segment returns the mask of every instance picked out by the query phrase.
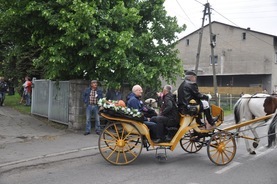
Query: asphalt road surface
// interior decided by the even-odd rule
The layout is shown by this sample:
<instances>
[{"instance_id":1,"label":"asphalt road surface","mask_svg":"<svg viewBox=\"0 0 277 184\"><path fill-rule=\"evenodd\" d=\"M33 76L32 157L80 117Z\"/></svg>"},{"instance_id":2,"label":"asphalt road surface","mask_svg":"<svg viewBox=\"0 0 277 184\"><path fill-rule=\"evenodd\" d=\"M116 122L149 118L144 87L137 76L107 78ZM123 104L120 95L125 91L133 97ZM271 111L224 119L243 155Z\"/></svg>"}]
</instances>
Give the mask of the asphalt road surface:
<instances>
[{"instance_id":1,"label":"asphalt road surface","mask_svg":"<svg viewBox=\"0 0 277 184\"><path fill-rule=\"evenodd\" d=\"M207 147L204 147L197 153L192 154L184 152L179 145L174 151L167 150L168 159L165 161L158 161L155 157L155 151L147 151L144 149L135 162L125 166L115 166L105 161L96 147L87 149L82 152L76 152L74 156L70 157L66 155L61 154L59 159L45 159L44 162L37 163L32 161L27 165L3 171L0 175L0 184L62 184L85 184L89 183L98 184L123 183L130 184L168 184L166 183L175 184L229 184L277 184L277 149L269 149L265 148L267 139L265 137L261 142L257 149L257 155L251 155L246 151L244 141L240 140L237 144L237 152L233 161L225 166L216 166L210 161L207 155ZM258 129L259 136L266 135L267 128L263 127Z\"/></svg>"}]
</instances>

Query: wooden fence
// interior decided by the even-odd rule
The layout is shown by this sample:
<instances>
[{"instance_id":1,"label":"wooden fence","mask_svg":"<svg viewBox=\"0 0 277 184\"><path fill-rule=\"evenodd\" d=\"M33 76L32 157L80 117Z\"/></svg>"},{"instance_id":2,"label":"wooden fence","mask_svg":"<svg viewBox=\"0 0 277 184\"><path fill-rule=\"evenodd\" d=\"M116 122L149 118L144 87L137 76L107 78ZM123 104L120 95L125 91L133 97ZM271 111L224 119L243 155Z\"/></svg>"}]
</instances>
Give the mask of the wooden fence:
<instances>
[{"instance_id":1,"label":"wooden fence","mask_svg":"<svg viewBox=\"0 0 277 184\"><path fill-rule=\"evenodd\" d=\"M221 94L226 94L239 95L243 92L245 94L251 94L260 93L264 90L260 87L257 86L253 87L218 87L218 93ZM200 92L203 93L213 93L214 89L213 87L199 87Z\"/></svg>"}]
</instances>

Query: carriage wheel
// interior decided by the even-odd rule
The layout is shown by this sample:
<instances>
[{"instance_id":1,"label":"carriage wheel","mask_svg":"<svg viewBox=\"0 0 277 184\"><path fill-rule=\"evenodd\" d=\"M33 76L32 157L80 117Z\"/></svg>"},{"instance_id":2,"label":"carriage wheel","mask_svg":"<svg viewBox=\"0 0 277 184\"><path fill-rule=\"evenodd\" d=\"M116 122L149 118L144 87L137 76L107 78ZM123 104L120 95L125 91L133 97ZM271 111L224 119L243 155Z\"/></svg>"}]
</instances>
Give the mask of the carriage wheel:
<instances>
[{"instance_id":1,"label":"carriage wheel","mask_svg":"<svg viewBox=\"0 0 277 184\"><path fill-rule=\"evenodd\" d=\"M232 161L236 153L236 145L234 137L230 133L226 132L218 132L213 135L209 141L207 148L207 150L208 156L211 161L217 165L225 165Z\"/></svg>"},{"instance_id":2,"label":"carriage wheel","mask_svg":"<svg viewBox=\"0 0 277 184\"><path fill-rule=\"evenodd\" d=\"M205 137L203 137L199 138L198 135L194 134L194 132L193 130L189 130L183 137L180 141L180 144L183 150L189 153L195 153L199 151L203 146L204 140L205 142Z\"/></svg>"},{"instance_id":3,"label":"carriage wheel","mask_svg":"<svg viewBox=\"0 0 277 184\"><path fill-rule=\"evenodd\" d=\"M104 159L109 162L116 165L126 165L134 161L140 155L142 148L142 137L138 130L134 125L127 123L120 122L116 122L109 125L105 128L99 137L98 145L99 149L100 152Z\"/></svg>"}]
</instances>

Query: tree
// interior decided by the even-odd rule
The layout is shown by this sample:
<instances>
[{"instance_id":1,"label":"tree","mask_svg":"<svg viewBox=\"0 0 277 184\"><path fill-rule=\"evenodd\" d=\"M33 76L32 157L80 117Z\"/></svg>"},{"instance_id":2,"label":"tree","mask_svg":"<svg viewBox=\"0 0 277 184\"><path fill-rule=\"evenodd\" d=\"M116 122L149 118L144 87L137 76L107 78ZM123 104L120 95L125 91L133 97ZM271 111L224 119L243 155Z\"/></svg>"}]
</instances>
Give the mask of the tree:
<instances>
[{"instance_id":1,"label":"tree","mask_svg":"<svg viewBox=\"0 0 277 184\"><path fill-rule=\"evenodd\" d=\"M1 64L0 73L4 75L6 79L14 79L13 83L14 82L18 82L27 75L39 77L42 75L42 68L37 68L33 65L33 61L39 54L39 47L32 46L30 43L30 37L32 32L33 31L27 28L27 24L31 24L32 20L28 17L24 17L24 9L21 8L21 3L25 1L19 1L16 3L13 1L5 1L1 0L0 3L0 40L0 66Z\"/></svg>"},{"instance_id":2,"label":"tree","mask_svg":"<svg viewBox=\"0 0 277 184\"><path fill-rule=\"evenodd\" d=\"M181 73L181 62L177 57L177 52L174 48L176 39L176 34L182 31L185 27L179 27L177 23L176 18L167 16L163 6L164 0L100 0L96 1L84 0L23 0L19 1L15 0L3 1L0 5L2 13L0 21L1 28L3 32L4 43L11 43L14 48L19 48L18 55L22 57L23 53L27 54L33 65L37 67L43 68L45 77L52 79L65 80L79 78L105 80L109 86L115 86L126 82L132 85L137 83L141 84L145 87L150 87L155 88L160 86L160 77L169 82L174 82L175 78ZM7 53L11 53L13 49L7 49Z\"/></svg>"}]
</instances>

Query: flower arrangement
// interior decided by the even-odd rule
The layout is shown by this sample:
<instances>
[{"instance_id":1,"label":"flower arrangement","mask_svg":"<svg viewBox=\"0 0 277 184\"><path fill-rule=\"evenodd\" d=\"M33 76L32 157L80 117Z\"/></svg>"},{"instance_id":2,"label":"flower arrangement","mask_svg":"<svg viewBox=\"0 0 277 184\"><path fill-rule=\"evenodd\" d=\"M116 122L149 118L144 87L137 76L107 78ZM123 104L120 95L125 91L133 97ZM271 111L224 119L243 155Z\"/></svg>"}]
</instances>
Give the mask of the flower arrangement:
<instances>
[{"instance_id":1,"label":"flower arrangement","mask_svg":"<svg viewBox=\"0 0 277 184\"><path fill-rule=\"evenodd\" d=\"M122 105L121 103L118 103L118 101L106 100L106 98L102 98L98 100L98 103L99 107L103 107L105 109L112 110L121 114L129 115L130 116L135 118L138 117L136 118L140 118L144 115L142 113L137 110L139 109L134 109L123 106ZM118 105L119 104L121 105Z\"/></svg>"}]
</instances>

